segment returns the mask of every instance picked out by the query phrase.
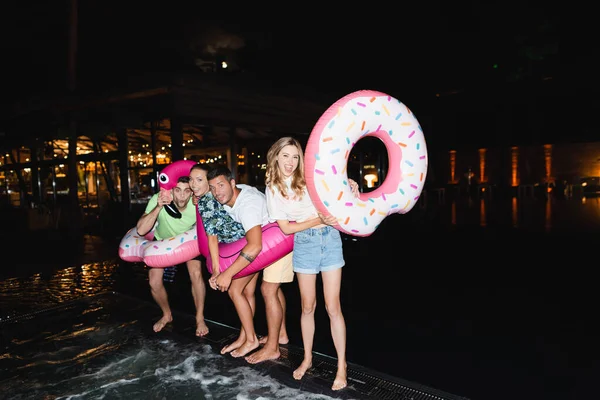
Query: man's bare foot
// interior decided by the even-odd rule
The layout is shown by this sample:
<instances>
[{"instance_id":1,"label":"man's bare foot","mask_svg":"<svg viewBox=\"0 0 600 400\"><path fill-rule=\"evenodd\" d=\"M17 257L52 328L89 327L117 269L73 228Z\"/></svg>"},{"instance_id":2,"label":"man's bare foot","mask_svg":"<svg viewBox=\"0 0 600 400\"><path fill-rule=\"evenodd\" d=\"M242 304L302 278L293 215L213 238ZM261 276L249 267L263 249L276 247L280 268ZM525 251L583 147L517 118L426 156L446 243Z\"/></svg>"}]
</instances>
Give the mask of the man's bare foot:
<instances>
[{"instance_id":1,"label":"man's bare foot","mask_svg":"<svg viewBox=\"0 0 600 400\"><path fill-rule=\"evenodd\" d=\"M246 341L242 338L238 337L238 339L232 343L223 347L220 353L223 355L224 354L229 353L239 348Z\"/></svg>"},{"instance_id":2,"label":"man's bare foot","mask_svg":"<svg viewBox=\"0 0 600 400\"><path fill-rule=\"evenodd\" d=\"M289 339L287 336L285 337L280 336L279 339L279 343L280 345L284 345L289 343ZM259 344L263 345L266 344L268 337L269 336L261 336L259 339Z\"/></svg>"},{"instance_id":3,"label":"man's bare foot","mask_svg":"<svg viewBox=\"0 0 600 400\"><path fill-rule=\"evenodd\" d=\"M252 351L259 347L259 345L258 340L255 340L251 342L246 341L243 345L231 352L231 356L235 358L243 357Z\"/></svg>"},{"instance_id":4,"label":"man's bare foot","mask_svg":"<svg viewBox=\"0 0 600 400\"><path fill-rule=\"evenodd\" d=\"M303 360L303 361L299 367L293 372L293 378L297 380L301 380L305 374L312 366L312 360Z\"/></svg>"},{"instance_id":5,"label":"man's bare foot","mask_svg":"<svg viewBox=\"0 0 600 400\"><path fill-rule=\"evenodd\" d=\"M280 357L280 353L278 350L274 350L263 348L256 352L246 357L245 359L248 363L253 364L257 364L264 361L270 360L274 360Z\"/></svg>"},{"instance_id":6,"label":"man's bare foot","mask_svg":"<svg viewBox=\"0 0 600 400\"><path fill-rule=\"evenodd\" d=\"M167 316L165 315L158 321L153 325L153 328L154 332L160 332L168 323L172 322L173 319L171 315Z\"/></svg>"},{"instance_id":7,"label":"man's bare foot","mask_svg":"<svg viewBox=\"0 0 600 400\"><path fill-rule=\"evenodd\" d=\"M197 322L196 332L196 336L201 337L202 337L208 334L209 333L209 329L204 320Z\"/></svg>"},{"instance_id":8,"label":"man's bare foot","mask_svg":"<svg viewBox=\"0 0 600 400\"><path fill-rule=\"evenodd\" d=\"M347 367L346 365L342 366L342 367L338 366L338 370L333 384L331 390L336 391L343 389L347 386Z\"/></svg>"}]
</instances>

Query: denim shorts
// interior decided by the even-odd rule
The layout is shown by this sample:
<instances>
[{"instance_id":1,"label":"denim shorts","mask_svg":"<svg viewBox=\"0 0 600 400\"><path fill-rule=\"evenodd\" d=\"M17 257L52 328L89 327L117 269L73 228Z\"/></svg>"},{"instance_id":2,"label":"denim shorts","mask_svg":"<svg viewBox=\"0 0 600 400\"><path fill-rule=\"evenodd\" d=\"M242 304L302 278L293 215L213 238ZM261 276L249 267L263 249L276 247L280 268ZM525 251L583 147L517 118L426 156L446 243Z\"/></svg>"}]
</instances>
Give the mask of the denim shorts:
<instances>
[{"instance_id":1,"label":"denim shorts","mask_svg":"<svg viewBox=\"0 0 600 400\"><path fill-rule=\"evenodd\" d=\"M295 233L294 237L293 260L293 269L295 273L314 274L321 272L333 270L343 267L345 263L343 255L341 236L338 230L330 226L319 228L311 228Z\"/></svg>"}]
</instances>

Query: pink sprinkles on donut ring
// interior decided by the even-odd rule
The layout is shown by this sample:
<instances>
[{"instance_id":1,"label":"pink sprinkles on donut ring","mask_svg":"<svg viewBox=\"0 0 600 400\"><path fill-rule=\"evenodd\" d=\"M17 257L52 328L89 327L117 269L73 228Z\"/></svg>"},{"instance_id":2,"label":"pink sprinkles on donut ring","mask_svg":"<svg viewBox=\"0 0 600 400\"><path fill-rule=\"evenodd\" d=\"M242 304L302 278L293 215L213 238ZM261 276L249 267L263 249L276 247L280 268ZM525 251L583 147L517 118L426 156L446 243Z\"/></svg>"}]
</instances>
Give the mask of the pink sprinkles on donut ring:
<instances>
[{"instance_id":1,"label":"pink sprinkles on donut ring","mask_svg":"<svg viewBox=\"0 0 600 400\"><path fill-rule=\"evenodd\" d=\"M334 103L321 117L313 129L305 150L305 172L309 194L319 212L336 217L340 224L335 226L338 230L357 236L368 236L373 232L384 218L393 213L403 214L411 210L418 199L423 188L427 170L427 150L421 127L411 110L392 96L380 92L367 90L352 93ZM383 182L371 192L362 194L356 199L352 193L347 182L348 159L352 149L359 140L369 135L381 139L388 151L389 167ZM320 177L320 184L316 185L315 175ZM399 206L405 202L404 207Z\"/></svg>"}]
</instances>

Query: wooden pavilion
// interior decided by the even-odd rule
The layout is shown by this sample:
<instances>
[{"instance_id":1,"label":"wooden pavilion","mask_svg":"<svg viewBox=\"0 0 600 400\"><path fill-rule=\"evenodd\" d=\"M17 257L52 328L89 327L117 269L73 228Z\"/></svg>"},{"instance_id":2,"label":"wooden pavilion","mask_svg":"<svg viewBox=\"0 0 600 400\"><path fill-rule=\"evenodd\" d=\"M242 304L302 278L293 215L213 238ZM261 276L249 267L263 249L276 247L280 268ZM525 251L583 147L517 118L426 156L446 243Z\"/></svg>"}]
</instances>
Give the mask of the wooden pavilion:
<instances>
[{"instance_id":1,"label":"wooden pavilion","mask_svg":"<svg viewBox=\"0 0 600 400\"><path fill-rule=\"evenodd\" d=\"M118 203L125 215L130 215L132 203L143 202L156 191L155 174L174 159L192 159L199 162L222 163L230 167L238 181L260 186L264 181L261 171L268 146L279 137L289 135L305 141L319 117L335 99L301 88L275 86L270 82L259 81L243 74L177 74L162 81L133 85L97 94L71 94L22 106L0 122L0 134L2 139L0 163L0 198L3 203L20 208L37 208L43 206L51 210L59 208L61 197L77 188L77 205L87 211L102 208L110 203Z\"/></svg>"}]
</instances>

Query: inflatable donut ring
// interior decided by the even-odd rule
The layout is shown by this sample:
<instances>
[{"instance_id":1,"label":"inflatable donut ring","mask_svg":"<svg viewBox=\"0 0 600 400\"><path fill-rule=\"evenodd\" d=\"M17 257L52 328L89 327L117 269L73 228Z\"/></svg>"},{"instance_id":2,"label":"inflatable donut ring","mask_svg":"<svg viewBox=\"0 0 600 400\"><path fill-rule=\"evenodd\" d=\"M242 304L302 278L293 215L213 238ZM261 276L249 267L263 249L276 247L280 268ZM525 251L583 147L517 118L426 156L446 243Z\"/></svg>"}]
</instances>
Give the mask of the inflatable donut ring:
<instances>
[{"instance_id":1,"label":"inflatable donut ring","mask_svg":"<svg viewBox=\"0 0 600 400\"><path fill-rule=\"evenodd\" d=\"M149 267L156 267L163 268L179 264L200 256L196 231L196 223L189 230L173 237L153 241L156 226L147 234L143 236L138 235L136 227L131 228L120 241L119 248L119 255L122 260L129 262L143 262ZM160 190L170 190L177 186L178 179L183 176L189 176L190 168L197 163L190 160L178 160L164 167L157 178ZM178 218L171 214L173 218Z\"/></svg>"},{"instance_id":2,"label":"inflatable donut ring","mask_svg":"<svg viewBox=\"0 0 600 400\"><path fill-rule=\"evenodd\" d=\"M308 192L317 210L326 215L331 215L337 218L338 224L334 226L341 232L355 236L369 236L374 232L384 218L393 213L405 214L411 210L419 198L425 181L428 165L427 148L421 127L411 110L398 100L384 93L370 90L363 90L351 93L340 99L327 109L317 122L309 137L305 152L305 174ZM354 196L348 183L347 168L348 158L352 149L359 140L368 136L379 138L386 147L389 163L389 167L384 182L374 191Z\"/></svg>"}]
</instances>

